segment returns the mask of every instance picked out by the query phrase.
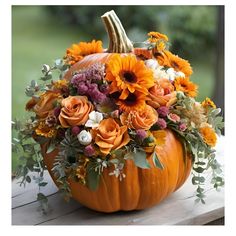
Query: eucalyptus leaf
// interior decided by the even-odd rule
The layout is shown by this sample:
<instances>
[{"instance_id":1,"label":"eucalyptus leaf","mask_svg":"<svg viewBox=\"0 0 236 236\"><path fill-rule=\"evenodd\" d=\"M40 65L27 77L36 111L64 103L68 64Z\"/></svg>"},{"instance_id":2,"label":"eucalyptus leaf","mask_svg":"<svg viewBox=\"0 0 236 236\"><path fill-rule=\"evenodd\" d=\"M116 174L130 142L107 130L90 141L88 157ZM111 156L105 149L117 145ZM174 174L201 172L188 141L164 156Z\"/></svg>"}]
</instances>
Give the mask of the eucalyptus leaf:
<instances>
[{"instance_id":1,"label":"eucalyptus leaf","mask_svg":"<svg viewBox=\"0 0 236 236\"><path fill-rule=\"evenodd\" d=\"M164 169L164 168L161 162L160 161L158 156L156 152L154 151L153 155L152 156L154 165L158 168L163 169Z\"/></svg>"},{"instance_id":2,"label":"eucalyptus leaf","mask_svg":"<svg viewBox=\"0 0 236 236\"><path fill-rule=\"evenodd\" d=\"M47 185L49 183L45 182L41 182L40 184L39 182L39 186L43 187Z\"/></svg>"},{"instance_id":3,"label":"eucalyptus leaf","mask_svg":"<svg viewBox=\"0 0 236 236\"><path fill-rule=\"evenodd\" d=\"M26 180L29 184L31 181L31 180L30 176L26 176Z\"/></svg>"},{"instance_id":4,"label":"eucalyptus leaf","mask_svg":"<svg viewBox=\"0 0 236 236\"><path fill-rule=\"evenodd\" d=\"M205 179L203 176L193 176L192 179L192 183L193 185L197 185L201 183L204 183Z\"/></svg>"},{"instance_id":5,"label":"eucalyptus leaf","mask_svg":"<svg viewBox=\"0 0 236 236\"><path fill-rule=\"evenodd\" d=\"M197 167L193 167L194 170L198 173L203 173L205 169L199 166Z\"/></svg>"}]
</instances>

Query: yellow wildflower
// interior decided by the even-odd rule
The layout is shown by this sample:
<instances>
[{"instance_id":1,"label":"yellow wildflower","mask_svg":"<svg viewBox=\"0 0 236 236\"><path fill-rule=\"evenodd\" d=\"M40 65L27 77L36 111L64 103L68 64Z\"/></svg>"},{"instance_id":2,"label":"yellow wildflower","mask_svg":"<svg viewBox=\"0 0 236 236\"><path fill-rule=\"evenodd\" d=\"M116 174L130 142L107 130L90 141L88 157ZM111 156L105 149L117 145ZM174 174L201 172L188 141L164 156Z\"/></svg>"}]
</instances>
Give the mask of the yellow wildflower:
<instances>
[{"instance_id":1,"label":"yellow wildflower","mask_svg":"<svg viewBox=\"0 0 236 236\"><path fill-rule=\"evenodd\" d=\"M216 107L215 103L209 98L207 96L206 99L201 103L204 108L211 107L215 109Z\"/></svg>"}]
</instances>

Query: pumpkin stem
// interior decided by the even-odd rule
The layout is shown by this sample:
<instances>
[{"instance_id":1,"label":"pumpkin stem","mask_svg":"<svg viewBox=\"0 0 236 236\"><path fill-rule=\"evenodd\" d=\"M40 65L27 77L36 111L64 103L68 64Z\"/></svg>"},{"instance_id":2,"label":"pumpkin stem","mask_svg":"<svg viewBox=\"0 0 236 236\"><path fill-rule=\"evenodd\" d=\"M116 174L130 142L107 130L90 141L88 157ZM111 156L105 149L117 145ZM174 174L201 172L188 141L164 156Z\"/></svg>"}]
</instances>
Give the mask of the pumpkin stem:
<instances>
[{"instance_id":1,"label":"pumpkin stem","mask_svg":"<svg viewBox=\"0 0 236 236\"><path fill-rule=\"evenodd\" d=\"M109 47L107 51L110 53L128 53L132 51L133 49L133 45L127 36L125 31L119 19L114 11L114 10L107 12L103 15L101 17L105 25L106 30L108 34L109 40Z\"/></svg>"}]
</instances>

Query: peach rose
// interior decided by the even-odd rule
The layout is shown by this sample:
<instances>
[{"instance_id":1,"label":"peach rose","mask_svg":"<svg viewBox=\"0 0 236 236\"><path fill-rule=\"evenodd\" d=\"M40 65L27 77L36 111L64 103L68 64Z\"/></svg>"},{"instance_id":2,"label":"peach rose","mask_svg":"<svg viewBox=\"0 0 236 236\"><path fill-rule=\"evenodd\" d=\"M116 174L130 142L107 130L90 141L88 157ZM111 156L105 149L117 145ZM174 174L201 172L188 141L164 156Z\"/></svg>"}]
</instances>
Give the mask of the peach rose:
<instances>
[{"instance_id":1,"label":"peach rose","mask_svg":"<svg viewBox=\"0 0 236 236\"><path fill-rule=\"evenodd\" d=\"M60 99L60 94L52 91L47 91L41 95L39 101L34 105L33 109L35 113L36 113L38 117L42 118L46 118L51 111L55 108L55 104L54 103ZM33 106L34 99L32 102L31 106ZM29 102L28 105L26 106L29 106Z\"/></svg>"},{"instance_id":2,"label":"peach rose","mask_svg":"<svg viewBox=\"0 0 236 236\"><path fill-rule=\"evenodd\" d=\"M91 102L89 101L88 100L86 96L69 96L61 101L62 108L61 109L59 117L59 120L62 126L66 128L73 126L77 126L85 124L89 117L89 113L93 110L93 106Z\"/></svg>"},{"instance_id":3,"label":"peach rose","mask_svg":"<svg viewBox=\"0 0 236 236\"><path fill-rule=\"evenodd\" d=\"M120 117L121 122L123 125L127 125L128 128L139 129L149 130L153 124L154 125L157 122L158 118L158 114L154 108L148 105L146 105L145 109L140 111L133 111L129 113L123 113Z\"/></svg>"},{"instance_id":4,"label":"peach rose","mask_svg":"<svg viewBox=\"0 0 236 236\"><path fill-rule=\"evenodd\" d=\"M156 109L160 107L161 106L165 106L169 107L170 106L176 102L176 92L174 91L174 87L168 79L158 79L160 80L156 81L155 85L149 89L149 93L148 97L149 99L147 102L149 105Z\"/></svg>"},{"instance_id":5,"label":"peach rose","mask_svg":"<svg viewBox=\"0 0 236 236\"><path fill-rule=\"evenodd\" d=\"M95 142L99 147L102 154L107 155L110 151L119 149L120 148L127 144L130 140L130 138L127 131L127 126L119 126L119 124L112 118L109 118L102 120L97 128L91 130L92 135Z\"/></svg>"}]
</instances>

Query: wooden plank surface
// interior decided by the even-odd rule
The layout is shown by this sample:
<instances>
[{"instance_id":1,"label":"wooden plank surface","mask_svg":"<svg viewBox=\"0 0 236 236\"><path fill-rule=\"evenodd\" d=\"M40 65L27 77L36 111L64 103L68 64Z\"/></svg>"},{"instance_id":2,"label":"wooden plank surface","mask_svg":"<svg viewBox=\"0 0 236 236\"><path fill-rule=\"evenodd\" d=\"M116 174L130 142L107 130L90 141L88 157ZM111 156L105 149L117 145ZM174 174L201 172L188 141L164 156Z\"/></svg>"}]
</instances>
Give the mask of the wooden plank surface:
<instances>
[{"instance_id":1,"label":"wooden plank surface","mask_svg":"<svg viewBox=\"0 0 236 236\"><path fill-rule=\"evenodd\" d=\"M48 180L48 184L43 193L48 196L50 208L50 212L46 215L43 215L38 209L40 204L36 201L37 187L33 182L24 188L17 186L16 181L13 181L12 188L12 224L15 225L201 225L220 218L224 216L224 189L220 192L215 191L208 183L206 184L207 194L206 204L197 203L193 202L195 198L194 194L195 188L191 183L191 176L182 187L157 206L142 211L120 212L112 213L108 214L96 212L88 209L82 206L77 202L72 199L69 203L65 202L63 198L50 178L47 173L44 178ZM217 147L217 160L223 164L224 152L224 139L220 137ZM210 175L206 174L206 178L210 181Z\"/></svg>"}]
</instances>

